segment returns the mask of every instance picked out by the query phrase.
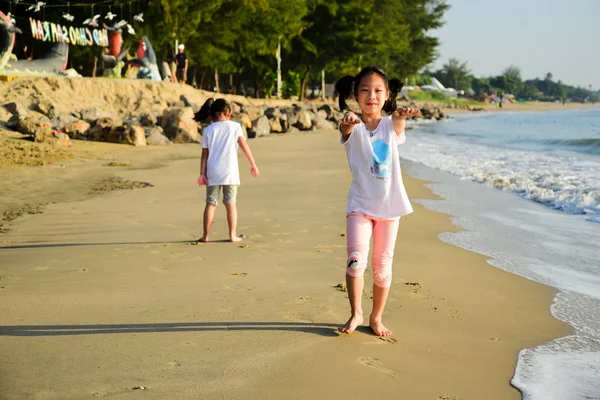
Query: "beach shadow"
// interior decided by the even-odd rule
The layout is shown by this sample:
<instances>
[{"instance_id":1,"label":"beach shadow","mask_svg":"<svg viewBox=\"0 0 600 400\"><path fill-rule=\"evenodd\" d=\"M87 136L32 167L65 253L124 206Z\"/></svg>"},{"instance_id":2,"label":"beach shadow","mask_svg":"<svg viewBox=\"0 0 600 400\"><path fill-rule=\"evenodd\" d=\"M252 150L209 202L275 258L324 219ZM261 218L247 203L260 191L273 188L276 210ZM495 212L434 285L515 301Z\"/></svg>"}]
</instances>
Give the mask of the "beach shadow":
<instances>
[{"instance_id":1,"label":"beach shadow","mask_svg":"<svg viewBox=\"0 0 600 400\"><path fill-rule=\"evenodd\" d=\"M197 244L198 240L182 240L180 241L158 241L136 242L115 242L93 243L47 243L25 244L20 244L0 246L0 250L15 249L59 248L62 247L84 247L113 246L132 245L171 244ZM229 243L229 242L225 240L221 241Z\"/></svg>"},{"instance_id":2,"label":"beach shadow","mask_svg":"<svg viewBox=\"0 0 600 400\"><path fill-rule=\"evenodd\" d=\"M208 244L206 245L215 244L221 244L226 243L231 244L231 242L227 239L212 240L207 243L200 242L196 239L194 240L168 241L157 241L135 242L114 242L92 243L38 243L26 244L0 245L0 250L19 249L36 249L70 247L90 247L113 246L136 245L152 245L157 244L161 245L174 244L186 244L191 245ZM239 244L244 242L237 242L233 244Z\"/></svg>"},{"instance_id":3,"label":"beach shadow","mask_svg":"<svg viewBox=\"0 0 600 400\"><path fill-rule=\"evenodd\" d=\"M0 336L36 336L62 336L106 334L152 333L175 332L191 332L240 331L291 331L315 334L320 336L333 337L339 336L336 332L338 324L290 322L199 322L195 323L168 323L148 324L72 325L26 325L0 326Z\"/></svg>"}]
</instances>

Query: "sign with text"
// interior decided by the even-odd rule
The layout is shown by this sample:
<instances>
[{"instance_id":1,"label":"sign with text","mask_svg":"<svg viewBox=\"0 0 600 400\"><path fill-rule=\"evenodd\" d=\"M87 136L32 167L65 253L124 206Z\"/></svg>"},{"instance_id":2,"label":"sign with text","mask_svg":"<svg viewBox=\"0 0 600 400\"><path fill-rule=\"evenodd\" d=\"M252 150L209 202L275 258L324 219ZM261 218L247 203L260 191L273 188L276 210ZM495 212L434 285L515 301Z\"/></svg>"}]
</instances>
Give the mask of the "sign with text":
<instances>
[{"instance_id":1,"label":"sign with text","mask_svg":"<svg viewBox=\"0 0 600 400\"><path fill-rule=\"evenodd\" d=\"M86 46L98 45L104 47L108 46L108 33L106 29L90 29L86 27L74 27L57 24L45 21L41 21L30 18L32 37L38 40L42 40L46 42L64 42L68 44Z\"/></svg>"}]
</instances>

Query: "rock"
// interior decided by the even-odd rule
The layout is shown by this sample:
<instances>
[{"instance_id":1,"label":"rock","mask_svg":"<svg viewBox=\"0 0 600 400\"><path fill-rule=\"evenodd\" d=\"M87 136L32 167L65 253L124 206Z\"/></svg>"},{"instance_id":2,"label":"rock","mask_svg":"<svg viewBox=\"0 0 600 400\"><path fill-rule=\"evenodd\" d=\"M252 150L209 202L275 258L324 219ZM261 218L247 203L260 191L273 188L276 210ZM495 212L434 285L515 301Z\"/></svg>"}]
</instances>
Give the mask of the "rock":
<instances>
[{"instance_id":1,"label":"rock","mask_svg":"<svg viewBox=\"0 0 600 400\"><path fill-rule=\"evenodd\" d=\"M282 133L283 131L283 129L279 118L274 118L269 120L270 126L270 132L278 133Z\"/></svg>"},{"instance_id":2,"label":"rock","mask_svg":"<svg viewBox=\"0 0 600 400\"><path fill-rule=\"evenodd\" d=\"M19 125L20 121L18 117L13 115L13 116L9 118L9 119L5 124L8 129L14 130L18 130Z\"/></svg>"},{"instance_id":3,"label":"rock","mask_svg":"<svg viewBox=\"0 0 600 400\"><path fill-rule=\"evenodd\" d=\"M55 139L54 131L49 123L45 123L41 122L38 126L34 133L34 142L41 143L45 142L49 142Z\"/></svg>"},{"instance_id":4,"label":"rock","mask_svg":"<svg viewBox=\"0 0 600 400\"><path fill-rule=\"evenodd\" d=\"M329 115L328 114L326 111L322 110L318 110L316 114L317 120L327 120Z\"/></svg>"},{"instance_id":5,"label":"rock","mask_svg":"<svg viewBox=\"0 0 600 400\"><path fill-rule=\"evenodd\" d=\"M193 112L196 113L199 111L202 105L202 104L192 101L186 96L181 94L180 99L185 107L189 107L192 108Z\"/></svg>"},{"instance_id":6,"label":"rock","mask_svg":"<svg viewBox=\"0 0 600 400\"><path fill-rule=\"evenodd\" d=\"M58 146L65 147L72 147L72 143L69 136L59 130L54 133L55 139L55 140L54 144Z\"/></svg>"},{"instance_id":7,"label":"rock","mask_svg":"<svg viewBox=\"0 0 600 400\"><path fill-rule=\"evenodd\" d=\"M282 117L283 120L284 116L286 117L285 118L288 122L288 126L292 126L298 123L298 112L295 108L288 108L280 109Z\"/></svg>"},{"instance_id":8,"label":"rock","mask_svg":"<svg viewBox=\"0 0 600 400\"><path fill-rule=\"evenodd\" d=\"M334 109L331 115L328 119L329 120L337 124L339 121L339 120L343 119L344 115L345 114L341 112Z\"/></svg>"},{"instance_id":9,"label":"rock","mask_svg":"<svg viewBox=\"0 0 600 400\"><path fill-rule=\"evenodd\" d=\"M57 118L60 114L60 110L58 106L53 102L49 100L43 100L39 102L35 105L35 109L41 113L47 116L48 118L53 119Z\"/></svg>"},{"instance_id":10,"label":"rock","mask_svg":"<svg viewBox=\"0 0 600 400\"><path fill-rule=\"evenodd\" d=\"M271 128L269 121L269 119L264 115L254 121L252 131L254 133L254 137L257 137L266 136L270 134Z\"/></svg>"},{"instance_id":11,"label":"rock","mask_svg":"<svg viewBox=\"0 0 600 400\"><path fill-rule=\"evenodd\" d=\"M89 123L83 120L78 120L65 126L65 132L69 137L74 138L85 138L91 126Z\"/></svg>"},{"instance_id":12,"label":"rock","mask_svg":"<svg viewBox=\"0 0 600 400\"><path fill-rule=\"evenodd\" d=\"M142 113L140 116L139 121L142 126L147 127L153 126L158 124L158 119L159 115L153 112L145 112L147 113Z\"/></svg>"},{"instance_id":13,"label":"rock","mask_svg":"<svg viewBox=\"0 0 600 400\"><path fill-rule=\"evenodd\" d=\"M242 106L240 103L232 101L230 104L232 111L235 114L242 113Z\"/></svg>"},{"instance_id":14,"label":"rock","mask_svg":"<svg viewBox=\"0 0 600 400\"><path fill-rule=\"evenodd\" d=\"M315 129L326 130L336 130L337 128L337 124L331 121L323 119L319 119L314 126Z\"/></svg>"},{"instance_id":15,"label":"rock","mask_svg":"<svg viewBox=\"0 0 600 400\"><path fill-rule=\"evenodd\" d=\"M159 126L158 126L145 130L146 134L146 143L149 145L172 145L171 141L163 134L163 129Z\"/></svg>"},{"instance_id":16,"label":"rock","mask_svg":"<svg viewBox=\"0 0 600 400\"><path fill-rule=\"evenodd\" d=\"M186 107L182 108L176 107L171 107L163 111L162 126L166 136L175 143L180 143L199 142L198 124L194 120L194 113L192 107Z\"/></svg>"},{"instance_id":17,"label":"rock","mask_svg":"<svg viewBox=\"0 0 600 400\"><path fill-rule=\"evenodd\" d=\"M244 113L248 114L248 115L252 121L256 120L260 117L264 115L264 111L262 107L258 106L244 106L243 111Z\"/></svg>"},{"instance_id":18,"label":"rock","mask_svg":"<svg viewBox=\"0 0 600 400\"><path fill-rule=\"evenodd\" d=\"M104 116L99 114L96 108L90 108L83 110L79 111L79 118L91 124L95 123L97 120Z\"/></svg>"},{"instance_id":19,"label":"rock","mask_svg":"<svg viewBox=\"0 0 600 400\"><path fill-rule=\"evenodd\" d=\"M96 141L103 141L107 142L112 141L114 136L112 133L113 129L117 126L113 120L113 119L106 117L97 120L95 124L89 131L89 139Z\"/></svg>"},{"instance_id":20,"label":"rock","mask_svg":"<svg viewBox=\"0 0 600 400\"><path fill-rule=\"evenodd\" d=\"M289 134L299 132L299 129L298 128L294 126L290 126L288 130L287 129L286 134Z\"/></svg>"},{"instance_id":21,"label":"rock","mask_svg":"<svg viewBox=\"0 0 600 400\"><path fill-rule=\"evenodd\" d=\"M279 109L275 107L270 107L265 110L265 115L270 119L279 118L281 115L281 113Z\"/></svg>"},{"instance_id":22,"label":"rock","mask_svg":"<svg viewBox=\"0 0 600 400\"><path fill-rule=\"evenodd\" d=\"M235 118L233 119L235 120L241 124L241 125L247 127L245 128L250 129L254 126L253 125L252 121L249 115L245 113L240 113L242 114L237 114Z\"/></svg>"},{"instance_id":23,"label":"rock","mask_svg":"<svg viewBox=\"0 0 600 400\"><path fill-rule=\"evenodd\" d=\"M145 136L145 132L142 126L138 125L132 125L130 129L130 137L132 138L134 146L139 147L146 146L147 144L146 138Z\"/></svg>"},{"instance_id":24,"label":"rock","mask_svg":"<svg viewBox=\"0 0 600 400\"><path fill-rule=\"evenodd\" d=\"M23 106L14 102L9 103L3 105L4 108L10 113L14 116L16 116L19 120L23 120L27 118L27 109Z\"/></svg>"},{"instance_id":25,"label":"rock","mask_svg":"<svg viewBox=\"0 0 600 400\"><path fill-rule=\"evenodd\" d=\"M301 110L298 114L298 120L296 124L294 124L298 129L303 130L307 130L311 129L312 125L312 121L311 114L306 110Z\"/></svg>"},{"instance_id":26,"label":"rock","mask_svg":"<svg viewBox=\"0 0 600 400\"><path fill-rule=\"evenodd\" d=\"M60 130L65 131L67 125L68 125L79 120L79 119L75 117L71 114L61 114L58 118L54 119L55 127Z\"/></svg>"},{"instance_id":27,"label":"rock","mask_svg":"<svg viewBox=\"0 0 600 400\"><path fill-rule=\"evenodd\" d=\"M326 115L324 119L330 119L335 110L331 105L325 104L317 108L318 112L321 111L325 112Z\"/></svg>"},{"instance_id":28,"label":"rock","mask_svg":"<svg viewBox=\"0 0 600 400\"><path fill-rule=\"evenodd\" d=\"M290 127L287 114L283 113L281 113L281 115L279 119L281 127L282 127L282 132L286 132L288 131Z\"/></svg>"},{"instance_id":29,"label":"rock","mask_svg":"<svg viewBox=\"0 0 600 400\"><path fill-rule=\"evenodd\" d=\"M41 118L37 120L31 118L26 119L18 121L17 130L24 135L32 136L41 140L39 141L44 141L44 138L48 136L53 134L52 126L50 122Z\"/></svg>"},{"instance_id":30,"label":"rock","mask_svg":"<svg viewBox=\"0 0 600 400\"><path fill-rule=\"evenodd\" d=\"M11 114L8 110L3 107L0 107L0 122L5 123L9 121L12 116L13 118L13 114Z\"/></svg>"}]
</instances>

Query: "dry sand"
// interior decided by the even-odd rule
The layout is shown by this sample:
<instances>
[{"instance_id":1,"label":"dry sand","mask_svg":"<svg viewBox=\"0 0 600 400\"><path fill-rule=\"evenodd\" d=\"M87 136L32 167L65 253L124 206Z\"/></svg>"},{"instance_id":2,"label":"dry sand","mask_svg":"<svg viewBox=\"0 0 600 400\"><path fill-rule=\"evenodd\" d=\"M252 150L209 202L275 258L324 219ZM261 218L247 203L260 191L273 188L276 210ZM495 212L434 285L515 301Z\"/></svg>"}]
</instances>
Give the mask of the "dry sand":
<instances>
[{"instance_id":1,"label":"dry sand","mask_svg":"<svg viewBox=\"0 0 600 400\"><path fill-rule=\"evenodd\" d=\"M519 350L568 333L570 328L551 317L549 310L554 290L492 267L483 256L440 242L438 233L457 230L444 215L415 204L415 213L402 219L394 265L394 281L383 321L395 332L392 339L381 340L364 328L350 335L338 335L335 330L349 315L347 294L335 286L344 281L345 247L345 200L350 178L345 156L334 132L311 132L269 137L250 142L262 172L258 179L251 178L245 160L241 159L242 179L238 200L240 231L248 236L242 244L189 242L200 235L204 190L195 187L200 149L197 145L182 145L159 149L132 149L90 160L77 159L63 164L0 171L1 205L47 202L42 214L26 215L11 222L0 252L0 399L78 399L92 397L139 398L166 399L342 399L359 398L455 400L520 399L520 393L509 385ZM113 177L122 181L150 183L149 187L98 194L91 189ZM432 198L422 182L406 177L407 191L412 198ZM224 210L219 206L212 238L227 238ZM370 288L364 293L365 313L370 312Z\"/></svg>"}]
</instances>

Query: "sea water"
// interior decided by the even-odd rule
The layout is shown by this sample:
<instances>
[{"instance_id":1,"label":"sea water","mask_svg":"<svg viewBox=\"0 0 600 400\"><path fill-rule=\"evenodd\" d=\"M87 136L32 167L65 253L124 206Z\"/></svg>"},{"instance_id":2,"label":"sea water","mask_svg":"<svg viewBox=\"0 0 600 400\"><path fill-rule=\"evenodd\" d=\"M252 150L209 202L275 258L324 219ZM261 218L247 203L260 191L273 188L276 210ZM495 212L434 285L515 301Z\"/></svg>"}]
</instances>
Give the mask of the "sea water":
<instances>
[{"instance_id":1,"label":"sea water","mask_svg":"<svg viewBox=\"0 0 600 400\"><path fill-rule=\"evenodd\" d=\"M520 352L512 384L519 389L527 400L579 400L600 399L600 108L583 110L517 113L505 112L461 115L446 122L409 124L407 143L399 147L403 167L411 176L437 182L429 186L445 200L418 200L427 207L454 215L454 222L467 230L440 235L442 240L489 256L491 264L511 272L559 289L550 311L555 317L574 326L573 334Z\"/></svg>"}]
</instances>

